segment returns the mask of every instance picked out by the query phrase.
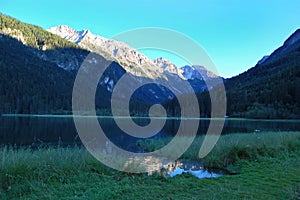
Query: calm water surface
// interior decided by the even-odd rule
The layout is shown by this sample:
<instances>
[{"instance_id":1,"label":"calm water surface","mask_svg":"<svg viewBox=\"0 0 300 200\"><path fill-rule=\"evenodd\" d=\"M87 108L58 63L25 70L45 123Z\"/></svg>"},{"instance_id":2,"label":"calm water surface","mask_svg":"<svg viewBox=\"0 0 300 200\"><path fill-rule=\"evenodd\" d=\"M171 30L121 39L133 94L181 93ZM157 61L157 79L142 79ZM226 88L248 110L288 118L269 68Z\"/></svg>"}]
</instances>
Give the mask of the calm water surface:
<instances>
[{"instance_id":1,"label":"calm water surface","mask_svg":"<svg viewBox=\"0 0 300 200\"><path fill-rule=\"evenodd\" d=\"M31 115L23 116L15 116L12 115L8 116L0 116L0 145L23 145L48 144L56 144L60 143L66 145L80 144L80 139L77 134L72 116L29 116ZM256 120L234 119L226 119L224 128L222 134L237 133L250 133L264 131L300 131L300 120ZM119 146L125 149L130 150L136 146L136 141L141 139L129 136L120 130L112 118L98 118L99 123L104 131L111 140ZM181 120L172 119L168 119L163 129L156 135L151 138L157 138L173 136L177 131ZM198 134L205 134L207 130L210 120L208 119L199 119L199 127ZM145 125L149 123L149 119L134 119L138 125Z\"/></svg>"}]
</instances>

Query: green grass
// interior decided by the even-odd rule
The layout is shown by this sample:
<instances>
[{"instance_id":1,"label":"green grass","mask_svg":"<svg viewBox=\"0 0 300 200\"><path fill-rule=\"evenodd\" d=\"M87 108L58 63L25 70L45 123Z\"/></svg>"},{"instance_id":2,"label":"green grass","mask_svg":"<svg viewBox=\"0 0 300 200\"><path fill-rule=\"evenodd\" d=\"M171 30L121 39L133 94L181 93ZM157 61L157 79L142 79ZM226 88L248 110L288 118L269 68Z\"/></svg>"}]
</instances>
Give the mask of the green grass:
<instances>
[{"instance_id":1,"label":"green grass","mask_svg":"<svg viewBox=\"0 0 300 200\"><path fill-rule=\"evenodd\" d=\"M232 170L237 170L241 173L234 175L225 175L216 179L198 179L190 174L167 179L157 173L150 176L146 174L130 174L113 170L103 165L93 158L86 150L79 148L58 148L40 149L33 151L29 149L12 150L11 148L3 148L0 152L0 199L130 199L300 199L300 132L275 132L274 133L234 134L222 136L213 150L203 161L209 167L226 168ZM197 155L202 137L198 137L183 157L189 159L198 160Z\"/></svg>"}]
</instances>

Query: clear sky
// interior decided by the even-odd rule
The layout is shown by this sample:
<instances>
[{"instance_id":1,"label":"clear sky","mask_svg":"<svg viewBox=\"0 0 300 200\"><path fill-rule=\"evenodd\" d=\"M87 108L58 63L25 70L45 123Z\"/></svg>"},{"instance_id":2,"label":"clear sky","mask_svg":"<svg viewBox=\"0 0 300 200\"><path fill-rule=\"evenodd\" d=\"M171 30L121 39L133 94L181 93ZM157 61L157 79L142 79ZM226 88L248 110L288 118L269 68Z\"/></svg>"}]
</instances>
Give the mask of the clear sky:
<instances>
[{"instance_id":1,"label":"clear sky","mask_svg":"<svg viewBox=\"0 0 300 200\"><path fill-rule=\"evenodd\" d=\"M209 0L205 1L197 0L117 0L110 1L94 0L85 0L85 1L73 0L0 0L0 11L4 14L9 15L25 22L41 26L46 29L62 24L66 24L78 30L89 29L94 33L106 37L111 37L121 32L142 27L161 27L175 30L184 34L190 37L196 41L204 48L216 65L221 76L228 77L236 75L254 66L264 55L272 53L272 51L281 46L285 39L300 27L300 0L253 0L249 1L245 0ZM179 66L184 65L184 61L162 52L142 51L151 58L160 57L166 57Z\"/></svg>"}]
</instances>

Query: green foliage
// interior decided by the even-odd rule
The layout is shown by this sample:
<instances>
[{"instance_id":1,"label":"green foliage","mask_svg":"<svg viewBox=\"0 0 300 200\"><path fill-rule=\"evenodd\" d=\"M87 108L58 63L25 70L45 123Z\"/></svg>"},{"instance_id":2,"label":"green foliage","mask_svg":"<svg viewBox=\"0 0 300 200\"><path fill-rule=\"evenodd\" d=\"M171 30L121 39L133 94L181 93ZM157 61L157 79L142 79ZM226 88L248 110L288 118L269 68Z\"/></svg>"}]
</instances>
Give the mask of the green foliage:
<instances>
[{"instance_id":1,"label":"green foliage","mask_svg":"<svg viewBox=\"0 0 300 200\"><path fill-rule=\"evenodd\" d=\"M0 13L0 33L4 31L4 30L8 28L12 30L17 30L21 31L21 32L24 37L26 44L31 47L42 50L43 46L47 47L47 49L64 48L78 48L78 46L66 40L61 39L60 37L47 31L46 31L40 27L28 24L26 24L14 18L7 16L4 15Z\"/></svg>"},{"instance_id":2,"label":"green foliage","mask_svg":"<svg viewBox=\"0 0 300 200\"><path fill-rule=\"evenodd\" d=\"M205 166L209 168L224 168L228 169L232 165L234 165L238 162L242 160L253 161L257 161L265 157L275 157L279 155L284 155L288 153L294 152L298 152L300 148L300 136L299 132L261 132L258 134L232 134L221 136L221 137L212 152L208 156L203 159Z\"/></svg>"},{"instance_id":3,"label":"green foliage","mask_svg":"<svg viewBox=\"0 0 300 200\"><path fill-rule=\"evenodd\" d=\"M226 151L227 146L231 156L238 158L231 168L238 169L240 173L233 176L227 175L214 179L198 179L190 175L177 176L169 179L156 174L149 176L145 174L133 174L116 171L105 166L93 158L84 148L60 148L38 149L33 151L29 149L16 149L4 147L0 149L0 199L7 199L298 199L300 190L299 167L300 159L299 145L292 151L286 151L284 144L289 143L295 145L293 137L296 133L289 137L289 133L264 133L262 143L275 138L276 146L265 145L266 150L276 150L277 154L271 157L262 155L255 160L244 160L250 151L241 146L243 142L249 141L249 137L255 138L256 136L247 134L239 135L234 134L225 136L219 145L219 152ZM235 137L240 143L238 148L236 145ZM218 163L216 159L211 159L211 163ZM254 144L261 140L253 140ZM217 158L221 157L217 154L213 154ZM283 137L287 140L282 141Z\"/></svg>"},{"instance_id":4,"label":"green foliage","mask_svg":"<svg viewBox=\"0 0 300 200\"><path fill-rule=\"evenodd\" d=\"M260 132L258 133L247 134L245 133L238 133L234 134L222 135L219 139L213 150L203 160L205 167L210 168L217 168L226 169L231 166L235 164L241 160L256 161L261 157L274 157L281 154L296 152L300 149L300 132ZM198 154L199 148L203 142L204 136L197 136L192 144L186 152L182 156L183 159L195 160L199 160ZM138 146L142 147L146 152L156 150L167 144L172 138L168 138L164 139L150 139L145 142L138 142Z\"/></svg>"}]
</instances>

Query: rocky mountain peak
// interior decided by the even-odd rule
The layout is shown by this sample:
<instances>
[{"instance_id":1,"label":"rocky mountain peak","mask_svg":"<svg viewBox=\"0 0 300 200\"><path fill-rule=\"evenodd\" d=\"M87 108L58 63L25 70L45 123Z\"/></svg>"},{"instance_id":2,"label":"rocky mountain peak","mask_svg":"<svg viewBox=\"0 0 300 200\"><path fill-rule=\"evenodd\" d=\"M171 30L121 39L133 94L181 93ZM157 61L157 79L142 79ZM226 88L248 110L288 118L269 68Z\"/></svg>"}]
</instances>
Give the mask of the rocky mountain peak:
<instances>
[{"instance_id":1,"label":"rocky mountain peak","mask_svg":"<svg viewBox=\"0 0 300 200\"><path fill-rule=\"evenodd\" d=\"M48 31L57 35L63 38L75 43L76 44L80 43L83 38L91 32L87 30L78 31L66 25L58 25L60 26L53 27L48 30Z\"/></svg>"},{"instance_id":2,"label":"rocky mountain peak","mask_svg":"<svg viewBox=\"0 0 300 200\"><path fill-rule=\"evenodd\" d=\"M202 80L204 79L206 80L211 79L219 77L204 67L199 65L191 65L193 66L186 65L181 68L183 71L183 76L187 79L193 80L196 79Z\"/></svg>"},{"instance_id":3,"label":"rocky mountain peak","mask_svg":"<svg viewBox=\"0 0 300 200\"><path fill-rule=\"evenodd\" d=\"M160 71L160 70L154 63L154 62L141 53L136 50L125 43L110 39L105 38L101 36L93 34L87 30L77 31L65 25L61 25L59 26L50 28L48 31L77 44L83 48L88 50L99 54L105 57L106 59L118 62L123 66L126 71L136 76L142 76L152 78L164 77Z\"/></svg>"},{"instance_id":4,"label":"rocky mountain peak","mask_svg":"<svg viewBox=\"0 0 300 200\"><path fill-rule=\"evenodd\" d=\"M57 35L72 42L77 44L83 48L88 50L99 54L109 60L115 61L121 65L126 71L136 76L148 77L153 79L160 78L164 78L168 79L169 76L177 76L183 79L196 79L202 80L203 76L211 78L218 77L205 68L200 66L192 66L180 68L168 60L161 57L154 60L149 59L149 58L135 49L124 43L112 39L108 39L98 35L96 35L87 30L77 31L65 25L61 25L59 26L50 28L48 31Z\"/></svg>"},{"instance_id":5,"label":"rocky mountain peak","mask_svg":"<svg viewBox=\"0 0 300 200\"><path fill-rule=\"evenodd\" d=\"M177 75L182 79L186 79L185 78L183 75L183 70L179 68L174 64L172 63L168 60L164 58L161 57L153 60L154 64L160 68L161 68L162 72L162 73L166 74Z\"/></svg>"}]
</instances>

